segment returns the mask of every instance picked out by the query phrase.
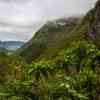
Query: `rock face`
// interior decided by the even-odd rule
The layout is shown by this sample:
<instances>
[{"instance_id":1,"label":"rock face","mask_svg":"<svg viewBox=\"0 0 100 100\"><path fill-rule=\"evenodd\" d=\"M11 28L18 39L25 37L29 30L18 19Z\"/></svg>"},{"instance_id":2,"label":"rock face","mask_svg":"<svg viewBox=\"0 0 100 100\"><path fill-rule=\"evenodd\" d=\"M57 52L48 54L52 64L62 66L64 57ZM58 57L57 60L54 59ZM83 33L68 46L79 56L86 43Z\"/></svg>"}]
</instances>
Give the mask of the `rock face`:
<instances>
[{"instance_id":1,"label":"rock face","mask_svg":"<svg viewBox=\"0 0 100 100\"><path fill-rule=\"evenodd\" d=\"M100 0L98 0L94 9L94 13L95 11L94 15L91 16L95 16L93 17L95 18L92 24L90 24L90 27L89 34L91 38L99 42L100 42Z\"/></svg>"}]
</instances>

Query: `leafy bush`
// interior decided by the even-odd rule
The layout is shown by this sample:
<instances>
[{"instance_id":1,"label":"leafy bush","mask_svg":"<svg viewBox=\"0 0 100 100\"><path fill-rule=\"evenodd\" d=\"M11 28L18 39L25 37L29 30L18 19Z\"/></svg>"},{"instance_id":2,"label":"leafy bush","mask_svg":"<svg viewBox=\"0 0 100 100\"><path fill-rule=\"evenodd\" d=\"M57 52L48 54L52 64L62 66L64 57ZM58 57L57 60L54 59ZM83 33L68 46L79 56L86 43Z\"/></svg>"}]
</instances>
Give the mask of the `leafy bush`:
<instances>
[{"instance_id":1,"label":"leafy bush","mask_svg":"<svg viewBox=\"0 0 100 100\"><path fill-rule=\"evenodd\" d=\"M99 100L100 98L100 71L100 51L94 43L90 41L76 41L78 42L73 42L71 46L68 48L66 48L58 54L58 56L53 59L48 59L50 60L44 59L34 61L29 65L24 62L21 58L13 55L9 56L10 55L3 55L5 60L1 59L1 65L4 61L6 65L6 70L4 71L3 72L7 80L5 81L3 85L1 83L0 88L0 96L2 100Z\"/></svg>"}]
</instances>

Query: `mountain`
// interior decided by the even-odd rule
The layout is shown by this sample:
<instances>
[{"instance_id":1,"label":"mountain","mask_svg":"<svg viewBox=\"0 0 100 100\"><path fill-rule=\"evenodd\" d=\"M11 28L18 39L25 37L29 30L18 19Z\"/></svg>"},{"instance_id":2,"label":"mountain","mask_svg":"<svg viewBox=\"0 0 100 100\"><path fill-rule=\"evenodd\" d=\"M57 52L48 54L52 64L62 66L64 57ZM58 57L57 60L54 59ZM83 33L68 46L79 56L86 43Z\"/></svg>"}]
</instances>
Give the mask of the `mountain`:
<instances>
[{"instance_id":1,"label":"mountain","mask_svg":"<svg viewBox=\"0 0 100 100\"><path fill-rule=\"evenodd\" d=\"M97 44L100 45L100 0L98 0L95 7L88 12L83 18L74 18L74 17L66 19L65 18L63 19L54 20L47 23L38 31L32 39L28 42L19 50L19 54L26 59L26 61L30 62L35 59L43 58L51 58L55 56L58 52L66 47L67 47L73 42L71 41L84 40L91 40Z\"/></svg>"},{"instance_id":2,"label":"mountain","mask_svg":"<svg viewBox=\"0 0 100 100\"><path fill-rule=\"evenodd\" d=\"M15 50L21 47L22 45L23 47L24 42L18 41L0 41L0 48L2 49L11 50Z\"/></svg>"},{"instance_id":3,"label":"mountain","mask_svg":"<svg viewBox=\"0 0 100 100\"><path fill-rule=\"evenodd\" d=\"M79 17L72 17L70 18L64 18L51 21L47 22L35 35L32 39L25 44L19 51L20 55L24 57L28 62L32 61L32 60L37 58L40 57L45 56L49 57L53 56L60 50L65 47L66 43L66 41L65 43L66 39L70 36L69 35L68 33L72 31L80 21L82 19Z\"/></svg>"}]
</instances>

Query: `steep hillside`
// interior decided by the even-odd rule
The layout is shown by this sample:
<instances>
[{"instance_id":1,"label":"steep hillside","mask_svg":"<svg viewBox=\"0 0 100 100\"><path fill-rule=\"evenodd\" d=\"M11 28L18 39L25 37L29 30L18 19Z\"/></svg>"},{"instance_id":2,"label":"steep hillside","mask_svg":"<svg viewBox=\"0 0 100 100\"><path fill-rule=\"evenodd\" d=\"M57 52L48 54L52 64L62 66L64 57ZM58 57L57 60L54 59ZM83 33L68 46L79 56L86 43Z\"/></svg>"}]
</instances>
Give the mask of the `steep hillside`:
<instances>
[{"instance_id":1,"label":"steep hillside","mask_svg":"<svg viewBox=\"0 0 100 100\"><path fill-rule=\"evenodd\" d=\"M98 0L95 7L94 12L94 17L95 21L94 19L93 23L91 23L89 30L89 35L94 41L95 39L95 41L100 47L100 42L99 44L100 40L100 0Z\"/></svg>"},{"instance_id":2,"label":"steep hillside","mask_svg":"<svg viewBox=\"0 0 100 100\"><path fill-rule=\"evenodd\" d=\"M79 18L70 18L66 20L64 19L57 20L55 21L49 22L42 27L31 40L24 45L19 51L21 56L23 56L26 60L26 61L30 62L35 59L44 57L45 58L51 58L56 55L59 51L63 49L67 46L71 44L69 43L72 43L72 41L80 40L84 39L88 39L90 36L90 29L93 23L94 23L95 17L95 8L93 9L87 13L87 14L83 19Z\"/></svg>"},{"instance_id":3,"label":"steep hillside","mask_svg":"<svg viewBox=\"0 0 100 100\"><path fill-rule=\"evenodd\" d=\"M67 19L62 19L50 21L43 26L30 41L24 45L22 49L20 49L20 55L26 58L26 60L30 62L30 61L39 57L45 56L49 57L53 56L61 49L65 47L66 41L69 36L69 34L76 26L80 21L80 18L69 18Z\"/></svg>"},{"instance_id":4,"label":"steep hillside","mask_svg":"<svg viewBox=\"0 0 100 100\"><path fill-rule=\"evenodd\" d=\"M37 58L41 58L45 57L46 58L50 58L54 56L62 49L63 49L72 43L72 41L83 40L92 40L96 43L99 44L100 36L100 4L100 0L98 0L95 7L88 12L82 19L80 18L76 18L62 19L49 22L43 26L29 42L24 45L22 49L18 50L20 51L20 55L22 56L29 62Z\"/></svg>"}]
</instances>

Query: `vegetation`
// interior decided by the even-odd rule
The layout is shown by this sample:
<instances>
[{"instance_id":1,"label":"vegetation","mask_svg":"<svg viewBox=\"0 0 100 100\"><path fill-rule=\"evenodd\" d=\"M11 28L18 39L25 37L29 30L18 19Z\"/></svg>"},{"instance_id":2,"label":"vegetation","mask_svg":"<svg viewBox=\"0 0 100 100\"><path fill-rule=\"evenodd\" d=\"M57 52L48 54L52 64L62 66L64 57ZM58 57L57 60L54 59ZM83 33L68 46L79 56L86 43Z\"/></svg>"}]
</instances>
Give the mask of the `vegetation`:
<instances>
[{"instance_id":1,"label":"vegetation","mask_svg":"<svg viewBox=\"0 0 100 100\"><path fill-rule=\"evenodd\" d=\"M54 57L57 53L58 52L65 47L67 42L68 42L67 39L69 38L70 34L69 34L76 26L79 22L81 18L79 18L81 17L77 18L71 17L73 18L66 19L66 18L64 19L56 20L46 23L36 34L30 41L23 46L24 47L19 50L19 55L25 58L28 63L32 62L32 60L34 60L38 58L44 58L42 57L51 58L53 55Z\"/></svg>"},{"instance_id":2,"label":"vegetation","mask_svg":"<svg viewBox=\"0 0 100 100\"><path fill-rule=\"evenodd\" d=\"M20 57L15 55L11 55L3 53L0 54L0 67L1 65L0 69L0 99L3 100L99 100L100 98L100 93L99 95L100 89L100 66L100 51L96 45L91 41L87 41L85 40L83 41L76 41L72 43L69 48L66 48L60 52L58 54L54 59L43 59L35 61L34 61L30 64L26 64L24 60Z\"/></svg>"},{"instance_id":3,"label":"vegetation","mask_svg":"<svg viewBox=\"0 0 100 100\"><path fill-rule=\"evenodd\" d=\"M98 44L100 43L94 39L89 37L91 31L96 23L97 19L96 17L100 17L96 14L97 9L100 10L98 6L90 11L82 20L81 23L77 23L77 21L75 20L71 22L72 21L66 21L67 24L62 26L61 22L66 20L61 20L59 25L59 20L55 23L50 23L50 22L46 25L36 34L34 38L29 41L23 48L19 50L19 55L14 53L9 53L2 50L1 49L0 56L0 100L100 100L100 49ZM48 55L50 57L47 57L47 53Z\"/></svg>"}]
</instances>

